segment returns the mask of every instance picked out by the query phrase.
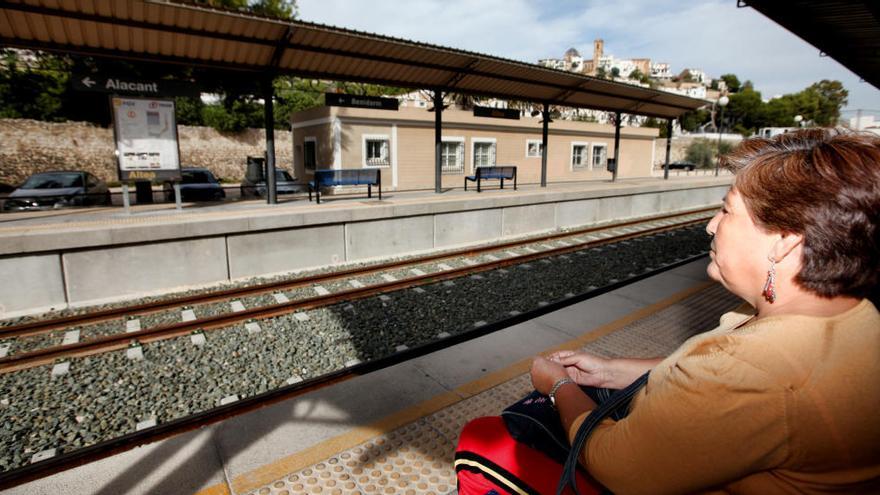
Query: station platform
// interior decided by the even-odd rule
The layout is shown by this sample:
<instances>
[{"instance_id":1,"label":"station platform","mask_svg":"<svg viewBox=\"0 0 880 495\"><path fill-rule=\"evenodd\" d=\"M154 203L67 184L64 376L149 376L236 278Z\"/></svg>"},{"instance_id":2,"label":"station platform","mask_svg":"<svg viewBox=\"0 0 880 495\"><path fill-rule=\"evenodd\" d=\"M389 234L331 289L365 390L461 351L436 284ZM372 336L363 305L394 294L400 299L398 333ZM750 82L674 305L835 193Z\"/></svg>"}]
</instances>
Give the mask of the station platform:
<instances>
[{"instance_id":1,"label":"station platform","mask_svg":"<svg viewBox=\"0 0 880 495\"><path fill-rule=\"evenodd\" d=\"M613 221L718 205L731 182L731 175L713 176L632 179L615 182L597 181L520 186L518 190L487 187L482 193L457 189L442 192L384 192L382 199L366 199L366 192L325 196L320 206L304 197L282 198L278 206L255 200L215 204L188 204L181 211L168 204L133 206L129 215L121 207L0 214L0 278L19 281L17 285L0 286L0 319L223 285L257 277L270 277L316 268L413 255Z\"/></svg>"},{"instance_id":2,"label":"station platform","mask_svg":"<svg viewBox=\"0 0 880 495\"><path fill-rule=\"evenodd\" d=\"M740 304L737 298L705 276L706 260L699 260L523 323L421 357L194 431L5 491L10 495L67 493L90 494L237 494L282 495L313 493L358 494L454 494L453 452L461 426L474 417L496 414L531 390L528 372L531 356L564 348L583 348L603 356L655 357L669 354L690 335L716 327L720 315Z\"/></svg>"}]
</instances>

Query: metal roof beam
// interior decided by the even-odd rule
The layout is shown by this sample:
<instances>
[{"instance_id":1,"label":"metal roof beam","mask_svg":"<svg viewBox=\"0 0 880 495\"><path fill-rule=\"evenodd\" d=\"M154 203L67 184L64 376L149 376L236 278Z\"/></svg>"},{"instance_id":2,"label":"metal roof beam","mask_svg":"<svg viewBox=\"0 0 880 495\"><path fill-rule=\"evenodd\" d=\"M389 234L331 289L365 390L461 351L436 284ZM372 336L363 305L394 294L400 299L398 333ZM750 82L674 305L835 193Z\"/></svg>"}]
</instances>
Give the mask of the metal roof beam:
<instances>
[{"instance_id":1,"label":"metal roof beam","mask_svg":"<svg viewBox=\"0 0 880 495\"><path fill-rule=\"evenodd\" d=\"M301 43L291 43L289 48L317 53L369 60L371 61L402 65L414 66L441 71L455 72L489 78L497 80L555 88L564 91L570 91L573 87L564 85L512 76L504 76L489 72L472 69L462 69L457 67L420 61L404 60L386 56L352 52L338 49L305 45ZM622 99L634 102L651 102L642 98L637 98L596 90L588 91L581 89L575 91L593 95ZM687 111L693 109L688 106L664 103L665 106L677 108ZM443 87L443 90L462 91L456 88ZM651 99L655 98L660 95L653 95ZM581 85L589 80L578 83ZM532 100L536 98L525 98Z\"/></svg>"},{"instance_id":2,"label":"metal roof beam","mask_svg":"<svg viewBox=\"0 0 880 495\"><path fill-rule=\"evenodd\" d=\"M277 44L275 40L258 38L179 27L107 16L42 7L23 3L17 3L1 2L2 9L34 14L106 24L113 26L118 25L129 27L202 37L207 37L229 41L260 45L273 47Z\"/></svg>"},{"instance_id":3,"label":"metal roof beam","mask_svg":"<svg viewBox=\"0 0 880 495\"><path fill-rule=\"evenodd\" d=\"M278 69L278 65L284 52L289 44L290 38L293 32L293 26L289 25L285 30L285 33L279 38L269 64L273 71Z\"/></svg>"},{"instance_id":4,"label":"metal roof beam","mask_svg":"<svg viewBox=\"0 0 880 495\"><path fill-rule=\"evenodd\" d=\"M444 84L445 88L453 88L465 77L470 74L468 72L473 70L479 62L479 59L474 59L464 67Z\"/></svg>"}]
</instances>

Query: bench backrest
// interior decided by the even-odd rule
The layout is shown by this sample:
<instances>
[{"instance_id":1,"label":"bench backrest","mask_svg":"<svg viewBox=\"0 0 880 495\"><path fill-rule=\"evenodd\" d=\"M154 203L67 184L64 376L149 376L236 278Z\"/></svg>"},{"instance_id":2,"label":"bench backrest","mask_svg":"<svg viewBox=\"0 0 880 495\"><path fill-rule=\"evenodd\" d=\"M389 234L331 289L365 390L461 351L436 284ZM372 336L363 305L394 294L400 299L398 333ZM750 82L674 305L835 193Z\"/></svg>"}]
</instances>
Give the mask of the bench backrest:
<instances>
[{"instance_id":1,"label":"bench backrest","mask_svg":"<svg viewBox=\"0 0 880 495\"><path fill-rule=\"evenodd\" d=\"M476 177L483 179L513 179L516 174L516 166L492 166L488 167L480 166L476 170Z\"/></svg>"},{"instance_id":2,"label":"bench backrest","mask_svg":"<svg viewBox=\"0 0 880 495\"><path fill-rule=\"evenodd\" d=\"M323 186L346 185L365 185L367 184L378 185L380 180L380 169L344 169L342 170L321 170L315 171L314 182L319 187Z\"/></svg>"}]
</instances>

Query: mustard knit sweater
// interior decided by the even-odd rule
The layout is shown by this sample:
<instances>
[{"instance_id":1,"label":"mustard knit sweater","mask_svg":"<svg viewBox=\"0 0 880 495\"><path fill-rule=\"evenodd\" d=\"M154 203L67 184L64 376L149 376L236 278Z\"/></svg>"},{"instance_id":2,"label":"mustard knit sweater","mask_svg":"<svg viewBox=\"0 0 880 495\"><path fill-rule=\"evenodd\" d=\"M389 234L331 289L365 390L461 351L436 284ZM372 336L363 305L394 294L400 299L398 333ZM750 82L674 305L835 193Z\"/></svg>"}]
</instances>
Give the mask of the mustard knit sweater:
<instances>
[{"instance_id":1,"label":"mustard knit sweater","mask_svg":"<svg viewBox=\"0 0 880 495\"><path fill-rule=\"evenodd\" d=\"M591 436L581 460L591 474L616 494L639 493L880 493L880 312L866 299L849 311L833 317L782 316L764 318L736 328L751 317L753 311L747 305L724 315L718 328L693 337L652 370L647 386L635 397L628 417L618 422L606 419ZM571 426L571 439L587 414L583 415Z\"/></svg>"}]
</instances>

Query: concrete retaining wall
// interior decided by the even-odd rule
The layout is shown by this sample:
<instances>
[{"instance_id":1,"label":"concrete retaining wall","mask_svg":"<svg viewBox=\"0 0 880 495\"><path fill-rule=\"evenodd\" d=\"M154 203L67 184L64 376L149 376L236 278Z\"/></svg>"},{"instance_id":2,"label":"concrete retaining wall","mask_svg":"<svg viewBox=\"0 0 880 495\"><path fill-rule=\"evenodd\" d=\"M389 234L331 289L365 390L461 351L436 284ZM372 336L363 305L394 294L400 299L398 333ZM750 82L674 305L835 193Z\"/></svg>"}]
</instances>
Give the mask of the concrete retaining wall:
<instances>
[{"instance_id":1,"label":"concrete retaining wall","mask_svg":"<svg viewBox=\"0 0 880 495\"><path fill-rule=\"evenodd\" d=\"M210 219L197 222L133 227L125 233L118 226L97 231L71 242L72 235L41 233L42 252L28 252L28 240L25 235L6 245L5 255L0 258L0 318L63 308L131 298L189 288L216 285L241 278L282 273L335 264L424 252L602 222L672 212L719 204L729 185L717 181L677 190L654 190L626 193L609 190L576 194L567 193L473 199L439 203L422 203L329 211L317 211L302 215L266 214L251 218Z\"/></svg>"}]
</instances>

